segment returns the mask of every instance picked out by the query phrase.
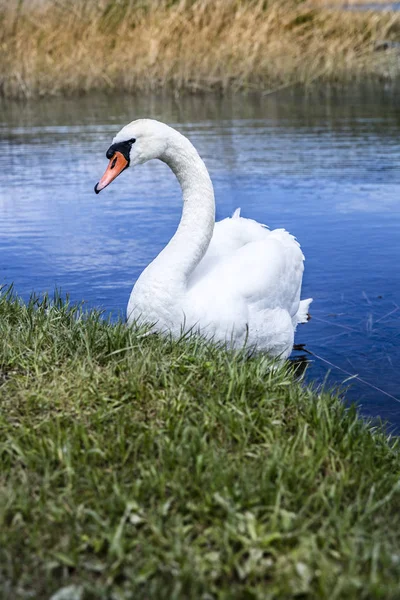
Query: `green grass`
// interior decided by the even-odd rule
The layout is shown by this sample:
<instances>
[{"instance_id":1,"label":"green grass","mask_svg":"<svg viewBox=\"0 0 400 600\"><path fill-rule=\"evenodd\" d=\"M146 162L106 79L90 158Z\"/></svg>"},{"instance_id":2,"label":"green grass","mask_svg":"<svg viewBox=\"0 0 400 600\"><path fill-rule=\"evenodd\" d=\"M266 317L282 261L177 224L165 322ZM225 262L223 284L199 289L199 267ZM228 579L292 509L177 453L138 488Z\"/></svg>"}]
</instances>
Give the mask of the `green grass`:
<instances>
[{"instance_id":1,"label":"green grass","mask_svg":"<svg viewBox=\"0 0 400 600\"><path fill-rule=\"evenodd\" d=\"M354 408L347 409L335 395L316 392L299 383L289 366L272 370L265 357L246 358L192 337L175 341L103 321L97 313L86 314L60 300L33 300L27 305L6 292L0 298L1 373L0 378L0 595L1 599L46 598L61 587L76 584L84 599L188 599L357 598L398 598L400 571L400 461L397 441L362 421Z\"/></svg>"}]
</instances>

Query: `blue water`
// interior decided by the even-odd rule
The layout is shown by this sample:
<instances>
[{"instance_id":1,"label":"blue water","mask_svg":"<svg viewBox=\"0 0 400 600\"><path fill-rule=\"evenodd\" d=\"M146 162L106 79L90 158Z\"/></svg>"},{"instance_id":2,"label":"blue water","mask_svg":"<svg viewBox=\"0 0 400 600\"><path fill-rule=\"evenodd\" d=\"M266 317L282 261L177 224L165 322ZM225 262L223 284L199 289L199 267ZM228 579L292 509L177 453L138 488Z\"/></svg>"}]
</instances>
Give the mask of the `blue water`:
<instances>
[{"instance_id":1,"label":"blue water","mask_svg":"<svg viewBox=\"0 0 400 600\"><path fill-rule=\"evenodd\" d=\"M345 8L346 10L357 11L400 11L400 2L374 2L369 1L364 3L350 4L343 3L343 5L339 7L335 6L335 8Z\"/></svg>"},{"instance_id":2,"label":"blue water","mask_svg":"<svg viewBox=\"0 0 400 600\"><path fill-rule=\"evenodd\" d=\"M0 105L0 149L3 163L0 172L0 282L11 283L22 297L59 287L75 301L85 300L88 307L99 307L115 316L124 314L130 291L139 273L169 240L179 221L181 206L178 184L166 165L155 161L124 173L97 197L92 190L107 165L105 152L118 128L137 117L150 116L167 122L189 136L208 165L215 187L218 219L229 215L240 205L244 215L276 227L284 227L297 236L306 256L303 297L314 296L311 322L299 328L295 339L320 358L310 356L307 378L323 382L329 371L328 384L339 384L355 373L371 385L352 378L346 397L359 402L363 414L387 418L394 428L400 427L400 111L394 92L374 89L343 94L320 89L311 94L288 93L274 96L200 97L143 97L135 99L96 96L72 100L56 99L34 103Z\"/></svg>"}]
</instances>

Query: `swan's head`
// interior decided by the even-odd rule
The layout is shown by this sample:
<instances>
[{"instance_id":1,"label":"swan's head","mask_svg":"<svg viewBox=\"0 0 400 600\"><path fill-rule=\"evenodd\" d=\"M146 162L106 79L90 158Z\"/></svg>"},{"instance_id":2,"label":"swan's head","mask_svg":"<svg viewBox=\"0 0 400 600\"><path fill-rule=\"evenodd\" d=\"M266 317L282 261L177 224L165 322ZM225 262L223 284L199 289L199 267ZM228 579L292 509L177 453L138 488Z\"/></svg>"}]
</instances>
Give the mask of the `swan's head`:
<instances>
[{"instance_id":1,"label":"swan's head","mask_svg":"<svg viewBox=\"0 0 400 600\"><path fill-rule=\"evenodd\" d=\"M168 126L160 122L149 119L141 119L132 122L121 129L121 130L114 138L112 144L106 152L106 156L109 160L109 164L102 178L95 186L95 192L98 193L108 185L123 171L129 167L144 163L149 160L162 157L168 145L169 139L172 134L177 132Z\"/></svg>"}]
</instances>

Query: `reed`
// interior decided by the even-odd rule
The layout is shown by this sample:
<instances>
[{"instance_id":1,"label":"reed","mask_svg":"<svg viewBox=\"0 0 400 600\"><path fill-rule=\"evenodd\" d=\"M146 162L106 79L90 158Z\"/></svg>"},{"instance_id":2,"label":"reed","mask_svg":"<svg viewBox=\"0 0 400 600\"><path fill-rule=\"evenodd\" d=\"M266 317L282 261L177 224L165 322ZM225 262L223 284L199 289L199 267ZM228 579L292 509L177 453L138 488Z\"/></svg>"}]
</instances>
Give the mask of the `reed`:
<instances>
[{"instance_id":1,"label":"reed","mask_svg":"<svg viewBox=\"0 0 400 600\"><path fill-rule=\"evenodd\" d=\"M383 39L395 41L400 37L400 15L394 12L344 11L332 4L330 9L323 7L319 1L297 2L293 0L158 0L75 0L71 2L56 0L2 0L0 7L0 94L6 97L31 97L45 95L82 93L95 90L115 92L131 92L164 88L177 90L244 89L269 90L297 83L308 83L318 78L323 81L338 82L382 78L393 80L399 75L399 63L396 51L376 52L373 45Z\"/></svg>"}]
</instances>

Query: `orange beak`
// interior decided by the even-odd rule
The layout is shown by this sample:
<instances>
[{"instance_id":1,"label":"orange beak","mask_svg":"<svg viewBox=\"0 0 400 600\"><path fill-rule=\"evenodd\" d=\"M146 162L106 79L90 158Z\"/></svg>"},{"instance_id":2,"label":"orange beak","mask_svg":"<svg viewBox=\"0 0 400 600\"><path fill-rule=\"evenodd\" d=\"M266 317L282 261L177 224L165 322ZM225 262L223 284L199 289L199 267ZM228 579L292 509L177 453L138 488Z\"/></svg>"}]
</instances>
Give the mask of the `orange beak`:
<instances>
[{"instance_id":1,"label":"orange beak","mask_svg":"<svg viewBox=\"0 0 400 600\"><path fill-rule=\"evenodd\" d=\"M102 189L103 189L111 183L119 174L129 166L129 161L125 158L121 152L116 151L113 156L110 160L109 164L103 176L100 180L95 186L94 190L97 195Z\"/></svg>"}]
</instances>

